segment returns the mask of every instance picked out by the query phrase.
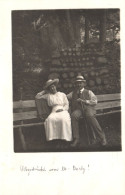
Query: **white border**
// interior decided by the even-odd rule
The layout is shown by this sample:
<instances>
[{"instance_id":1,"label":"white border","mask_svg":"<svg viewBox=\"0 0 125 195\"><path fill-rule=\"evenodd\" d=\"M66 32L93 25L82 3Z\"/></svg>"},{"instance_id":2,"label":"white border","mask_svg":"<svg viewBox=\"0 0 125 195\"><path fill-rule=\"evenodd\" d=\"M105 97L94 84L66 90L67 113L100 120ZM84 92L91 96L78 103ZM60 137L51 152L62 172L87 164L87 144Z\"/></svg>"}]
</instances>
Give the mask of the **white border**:
<instances>
[{"instance_id":1,"label":"white border","mask_svg":"<svg viewBox=\"0 0 125 195\"><path fill-rule=\"evenodd\" d=\"M0 16L0 24L2 31L0 29L0 64L1 70L0 85L1 83L0 92L0 106L1 110L0 119L0 145L1 159L0 163L1 173L1 182L0 191L2 195L39 195L70 195L68 194L77 195L75 194L82 195L123 195L124 181L124 175L125 171L124 167L125 161L125 147L123 141L125 137L124 132L125 123L122 115L122 144L123 148L122 152L95 152L83 153L79 152L75 153L32 153L18 154L13 152L13 142L12 109L12 58L11 53L12 49L11 30L11 10L32 9L51 9L86 8L120 8L121 12L121 61L122 69L121 73L122 79L122 111L123 115L125 106L124 101L124 91L125 87L124 76L124 61L125 47L124 43L125 39L124 20L125 16L124 9L124 1L122 0L85 0L79 1L81 0L64 0L61 2L53 0L54 1L42 0L17 1L11 0L0 0L0 7L1 11ZM46 169L53 168L64 166L71 169L65 172L36 172L29 175L25 172L20 171L20 165L28 166L26 167L41 166L46 167ZM79 166L83 166L86 170L84 174L80 172L72 172L72 165Z\"/></svg>"}]
</instances>

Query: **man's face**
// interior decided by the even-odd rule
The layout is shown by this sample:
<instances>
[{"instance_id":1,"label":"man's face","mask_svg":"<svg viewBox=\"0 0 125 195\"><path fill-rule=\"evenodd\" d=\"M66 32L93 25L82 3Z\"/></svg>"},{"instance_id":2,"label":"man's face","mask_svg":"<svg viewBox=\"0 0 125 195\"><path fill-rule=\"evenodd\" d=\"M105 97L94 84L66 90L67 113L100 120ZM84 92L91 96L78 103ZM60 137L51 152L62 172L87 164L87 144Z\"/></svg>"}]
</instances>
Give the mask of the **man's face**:
<instances>
[{"instance_id":1,"label":"man's face","mask_svg":"<svg viewBox=\"0 0 125 195\"><path fill-rule=\"evenodd\" d=\"M77 87L80 91L83 87L84 89L84 82L82 81L77 81L76 84L76 89Z\"/></svg>"}]
</instances>

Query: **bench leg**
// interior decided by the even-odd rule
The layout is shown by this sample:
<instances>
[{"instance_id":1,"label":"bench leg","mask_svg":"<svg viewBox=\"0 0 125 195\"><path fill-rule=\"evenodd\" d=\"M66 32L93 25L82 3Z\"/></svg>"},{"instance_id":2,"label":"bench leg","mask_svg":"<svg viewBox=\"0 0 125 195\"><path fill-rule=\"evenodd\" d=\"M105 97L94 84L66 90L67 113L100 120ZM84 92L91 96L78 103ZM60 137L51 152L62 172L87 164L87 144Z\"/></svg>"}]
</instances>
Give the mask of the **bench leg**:
<instances>
[{"instance_id":1,"label":"bench leg","mask_svg":"<svg viewBox=\"0 0 125 195\"><path fill-rule=\"evenodd\" d=\"M22 146L22 147L25 152L27 148L26 145L25 139L23 134L22 129L23 128L19 127L19 134Z\"/></svg>"}]
</instances>

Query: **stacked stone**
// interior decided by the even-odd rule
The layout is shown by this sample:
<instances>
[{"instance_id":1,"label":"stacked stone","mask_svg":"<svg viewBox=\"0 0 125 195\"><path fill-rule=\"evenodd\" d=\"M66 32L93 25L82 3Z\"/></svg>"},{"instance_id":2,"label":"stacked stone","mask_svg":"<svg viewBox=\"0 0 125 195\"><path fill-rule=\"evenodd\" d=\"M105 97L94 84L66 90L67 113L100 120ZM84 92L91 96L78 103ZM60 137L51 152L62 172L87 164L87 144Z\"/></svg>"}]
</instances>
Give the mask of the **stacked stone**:
<instances>
[{"instance_id":1,"label":"stacked stone","mask_svg":"<svg viewBox=\"0 0 125 195\"><path fill-rule=\"evenodd\" d=\"M112 69L111 62L106 56L105 50L104 49L102 50L99 45L93 43L86 46L67 48L61 50L57 52L54 52L52 56L52 62L50 66L50 71L49 78L59 78L60 80L59 89L64 92L67 93L73 90L73 82L76 76L76 75L80 74L84 76L87 81L87 87L92 90L97 94L112 93L117 92L117 90L113 91L113 86L115 86L116 75L114 70Z\"/></svg>"}]
</instances>

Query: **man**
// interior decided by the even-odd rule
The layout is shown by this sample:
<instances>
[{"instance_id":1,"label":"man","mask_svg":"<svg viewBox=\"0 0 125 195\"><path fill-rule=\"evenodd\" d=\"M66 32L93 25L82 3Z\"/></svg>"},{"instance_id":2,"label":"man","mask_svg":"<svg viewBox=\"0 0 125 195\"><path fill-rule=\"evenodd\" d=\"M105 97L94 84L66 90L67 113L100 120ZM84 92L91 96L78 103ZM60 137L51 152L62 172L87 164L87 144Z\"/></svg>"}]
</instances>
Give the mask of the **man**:
<instances>
[{"instance_id":1,"label":"man","mask_svg":"<svg viewBox=\"0 0 125 195\"><path fill-rule=\"evenodd\" d=\"M74 140L72 146L76 146L79 142L79 120L82 115L84 115L85 119L85 120L92 131L97 134L100 139L100 142L102 146L106 145L106 140L104 132L103 132L101 127L98 122L95 115L96 115L96 111L95 106L97 103L97 99L94 93L90 90L88 90L84 88L86 83L86 81L83 76L77 76L75 81L75 85L76 87L74 91L67 95L68 99L71 100L71 114L72 128Z\"/></svg>"}]
</instances>

